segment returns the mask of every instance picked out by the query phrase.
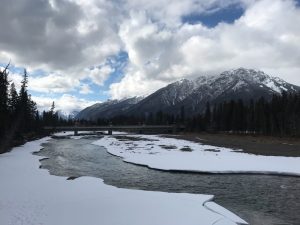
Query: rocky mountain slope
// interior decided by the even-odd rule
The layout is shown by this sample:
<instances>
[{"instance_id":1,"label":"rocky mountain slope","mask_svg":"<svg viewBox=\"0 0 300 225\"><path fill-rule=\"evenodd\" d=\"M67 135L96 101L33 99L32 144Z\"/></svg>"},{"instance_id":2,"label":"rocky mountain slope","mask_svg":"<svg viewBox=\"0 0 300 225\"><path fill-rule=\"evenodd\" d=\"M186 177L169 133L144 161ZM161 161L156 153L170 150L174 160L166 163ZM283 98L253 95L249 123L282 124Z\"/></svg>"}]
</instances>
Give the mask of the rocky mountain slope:
<instances>
[{"instance_id":1,"label":"rocky mountain slope","mask_svg":"<svg viewBox=\"0 0 300 225\"><path fill-rule=\"evenodd\" d=\"M141 98L143 97L134 97L132 98L125 99L119 100L109 100L105 102L101 103L98 103L84 109L80 112L77 114L76 119L95 120L99 118L110 118L115 116L124 114L130 107L136 104L143 99Z\"/></svg>"}]
</instances>

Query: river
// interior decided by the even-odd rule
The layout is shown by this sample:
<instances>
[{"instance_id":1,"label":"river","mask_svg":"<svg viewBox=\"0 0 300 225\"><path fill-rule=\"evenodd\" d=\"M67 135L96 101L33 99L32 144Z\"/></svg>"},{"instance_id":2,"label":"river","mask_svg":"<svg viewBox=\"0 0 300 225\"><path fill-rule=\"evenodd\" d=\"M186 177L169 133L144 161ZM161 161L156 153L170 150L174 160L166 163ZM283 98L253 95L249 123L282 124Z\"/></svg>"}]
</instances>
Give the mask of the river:
<instances>
[{"instance_id":1,"label":"river","mask_svg":"<svg viewBox=\"0 0 300 225\"><path fill-rule=\"evenodd\" d=\"M44 148L36 154L49 159L41 160L41 168L49 170L50 174L58 176L72 177L88 176L102 178L106 184L122 188L167 192L192 193L211 194L215 196L215 202L232 211L248 222L252 225L300 225L300 178L296 177L267 175L242 175L206 174L182 172L178 173L154 170L124 162L120 158L111 155L102 147L90 144L101 137L84 136L86 137L79 139L53 139L43 145Z\"/></svg>"}]
</instances>

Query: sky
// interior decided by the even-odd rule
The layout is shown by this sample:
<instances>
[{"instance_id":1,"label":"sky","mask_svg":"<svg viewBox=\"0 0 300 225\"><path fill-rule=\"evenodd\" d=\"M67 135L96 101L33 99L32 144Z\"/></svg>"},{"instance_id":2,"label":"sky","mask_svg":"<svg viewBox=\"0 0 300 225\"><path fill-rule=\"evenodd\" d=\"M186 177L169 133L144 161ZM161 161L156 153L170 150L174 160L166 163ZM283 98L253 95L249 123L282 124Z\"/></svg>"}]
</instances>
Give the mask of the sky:
<instances>
[{"instance_id":1,"label":"sky","mask_svg":"<svg viewBox=\"0 0 300 225\"><path fill-rule=\"evenodd\" d=\"M10 80L19 86L25 67L29 75L29 83L28 88L33 100L36 101L40 110L48 110L54 100L57 109L67 113L82 109L97 102L102 102L108 99L120 99L128 97L146 95L170 83L183 78L193 79L198 76L219 74L224 71L242 67L261 70L270 75L279 77L289 82L300 86L300 0L140 0L0 0L0 66L4 66L10 61Z\"/></svg>"}]
</instances>

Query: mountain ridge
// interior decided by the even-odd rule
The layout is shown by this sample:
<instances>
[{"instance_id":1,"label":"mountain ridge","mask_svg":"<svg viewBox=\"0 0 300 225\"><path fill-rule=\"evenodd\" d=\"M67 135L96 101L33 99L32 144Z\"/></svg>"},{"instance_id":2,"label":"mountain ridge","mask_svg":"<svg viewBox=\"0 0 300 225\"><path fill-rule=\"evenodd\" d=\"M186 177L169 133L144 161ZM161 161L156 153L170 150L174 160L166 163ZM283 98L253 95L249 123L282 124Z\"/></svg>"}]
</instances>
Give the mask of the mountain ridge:
<instances>
[{"instance_id":1,"label":"mountain ridge","mask_svg":"<svg viewBox=\"0 0 300 225\"><path fill-rule=\"evenodd\" d=\"M78 119L92 120L96 120L100 118L98 115L101 115L101 118L107 119L116 116L125 111L132 105L136 104L144 97L132 97L130 98L126 98L119 100L109 100L105 102L101 103L97 103L84 109L77 114L75 118Z\"/></svg>"},{"instance_id":2,"label":"mountain ridge","mask_svg":"<svg viewBox=\"0 0 300 225\"><path fill-rule=\"evenodd\" d=\"M144 116L161 111L173 114L178 115L183 107L191 115L203 112L205 106L208 101L214 104L224 101L242 99L246 101L252 99L256 99L263 97L269 100L275 94L280 94L285 91L288 92L296 92L300 91L300 87L289 83L277 77L273 77L266 74L262 71L251 69L239 68L220 73L219 75L207 76L200 76L192 80L184 79L171 83L164 87L154 92L146 97L134 97L123 100L112 100L102 103L98 103L83 110L75 117L78 119L95 120L101 118L109 119L113 117L122 115L129 116L133 115L138 116L142 115Z\"/></svg>"}]
</instances>

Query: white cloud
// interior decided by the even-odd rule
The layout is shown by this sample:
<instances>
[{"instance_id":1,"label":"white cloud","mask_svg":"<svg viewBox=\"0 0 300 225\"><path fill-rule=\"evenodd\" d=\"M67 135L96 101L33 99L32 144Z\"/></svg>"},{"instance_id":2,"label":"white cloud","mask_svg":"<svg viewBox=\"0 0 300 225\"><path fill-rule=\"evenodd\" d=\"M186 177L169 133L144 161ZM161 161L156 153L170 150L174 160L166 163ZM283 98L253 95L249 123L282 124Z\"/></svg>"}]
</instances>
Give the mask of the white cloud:
<instances>
[{"instance_id":1,"label":"white cloud","mask_svg":"<svg viewBox=\"0 0 300 225\"><path fill-rule=\"evenodd\" d=\"M151 0L153 1L145 0L127 0L125 6L126 10L146 11L149 19L163 23L170 27L177 27L182 25L181 20L182 16L189 15L195 13L197 14L206 13L209 11L216 11L225 7L238 3L244 6L253 0L183 0Z\"/></svg>"},{"instance_id":2,"label":"white cloud","mask_svg":"<svg viewBox=\"0 0 300 225\"><path fill-rule=\"evenodd\" d=\"M106 58L119 52L122 44L119 39L118 34L118 24L122 15L118 6L109 1L79 1L81 0L39 1L38 3L34 0L15 0L13 6L9 0L3 0L0 5L11 7L0 7L0 25L3 31L0 34L0 62L8 62L10 59L14 65L21 67L25 67L29 70L42 69L49 73L61 74L69 79L77 80L87 76L84 69L105 62Z\"/></svg>"},{"instance_id":3,"label":"white cloud","mask_svg":"<svg viewBox=\"0 0 300 225\"><path fill-rule=\"evenodd\" d=\"M47 111L50 109L53 101L55 102L55 110L60 110L67 114L69 114L74 111L79 111L87 107L96 103L98 102L94 101L90 101L80 98L78 98L72 95L67 94L63 94L63 95L57 98L55 98L44 96L32 96L32 98L37 104L38 109L41 113L43 110Z\"/></svg>"},{"instance_id":4,"label":"white cloud","mask_svg":"<svg viewBox=\"0 0 300 225\"><path fill-rule=\"evenodd\" d=\"M161 25L171 27L181 26L181 16L195 12L200 13L211 7L217 8L236 3L240 0L222 1L224 0L210 0L206 1L198 0L155 0L151 1L145 0L126 0L121 2L105 0L100 1L94 0L63 0L59 1L53 0L43 1L36 3L36 0L15 0L12 7L0 7L0 25L5 32L1 32L0 37L0 59L3 63L11 59L14 64L31 70L36 69L42 69L51 73L61 74L76 80L85 78L86 74L84 68L88 68L105 62L106 58L119 52L127 44L122 41L119 35L120 25L129 18L131 13L141 11L146 13L147 20L153 20L158 21ZM2 5L10 5L10 0L3 0ZM147 49L151 49L150 45Z\"/></svg>"},{"instance_id":5,"label":"white cloud","mask_svg":"<svg viewBox=\"0 0 300 225\"><path fill-rule=\"evenodd\" d=\"M84 94L89 94L94 92L89 88L91 87L87 84L83 84L81 87L80 91L79 92L79 93Z\"/></svg>"},{"instance_id":6,"label":"white cloud","mask_svg":"<svg viewBox=\"0 0 300 225\"><path fill-rule=\"evenodd\" d=\"M295 6L295 2L287 0L263 0L261 1L245 1L247 8L245 14L232 24L222 23L213 28L208 28L200 24L192 25L185 24L175 27L161 26L161 21L149 20L146 12L131 13L131 17L121 25L120 35L129 54L129 65L125 77L118 83L111 85L110 92L113 98L120 98L126 95L135 95L141 92L148 93L153 91L165 84L183 77L191 78L197 76L217 73L233 68L242 67L258 69L286 79L290 82L300 85L299 71L300 67L300 30L297 26L300 22L300 9ZM152 86L154 80L157 85ZM135 89L132 87L141 87Z\"/></svg>"},{"instance_id":7,"label":"white cloud","mask_svg":"<svg viewBox=\"0 0 300 225\"><path fill-rule=\"evenodd\" d=\"M129 60L122 80L110 86L110 93L112 98L119 98L150 93L168 83L184 77L190 78L201 75L218 73L228 69L243 67L260 69L283 78L300 85L299 71L300 51L300 11L293 0L206 0L151 0L126 0L122 1L96 0L61 0L41 1L29 0L25 2L21 0L15 0L12 7L0 7L0 25L5 32L0 32L0 62L8 62L10 58L13 63L19 66L25 66L31 70L38 68L45 70L48 75L38 78L30 78L29 89L45 93L65 93L78 89L80 93L90 93L89 87L82 84L81 80L89 78L96 84L102 86L113 71L112 67L106 64L109 57L116 54L121 50L128 52ZM182 23L182 17L193 14L208 14L234 4L238 4L245 9L245 14L232 24L220 23L217 27L209 28L200 23L191 25ZM3 0L3 5L10 5L10 0Z\"/></svg>"},{"instance_id":8,"label":"white cloud","mask_svg":"<svg viewBox=\"0 0 300 225\"><path fill-rule=\"evenodd\" d=\"M47 93L61 93L68 92L73 90L80 85L80 81L77 79L73 79L73 78L57 74L49 74L49 75L41 77L29 77L29 82L28 89L30 90Z\"/></svg>"},{"instance_id":9,"label":"white cloud","mask_svg":"<svg viewBox=\"0 0 300 225\"><path fill-rule=\"evenodd\" d=\"M98 85L102 86L106 80L107 80L109 76L113 71L113 69L108 65L102 65L104 66L96 67L94 68L89 70L89 76L93 82L97 84Z\"/></svg>"},{"instance_id":10,"label":"white cloud","mask_svg":"<svg viewBox=\"0 0 300 225\"><path fill-rule=\"evenodd\" d=\"M115 83L110 86L110 93L113 99L119 99L130 96L141 96L149 94L149 90L156 90L166 85L166 83L158 80L150 80L144 76L143 75L143 74L138 71L134 73L129 73L128 75L124 77L120 83Z\"/></svg>"},{"instance_id":11,"label":"white cloud","mask_svg":"<svg viewBox=\"0 0 300 225\"><path fill-rule=\"evenodd\" d=\"M23 76L17 73L13 73L12 71L8 70L9 72L8 76L8 80L9 82L13 82L15 85L17 92L21 87L21 82L23 78ZM2 70L1 67L0 69Z\"/></svg>"}]
</instances>

